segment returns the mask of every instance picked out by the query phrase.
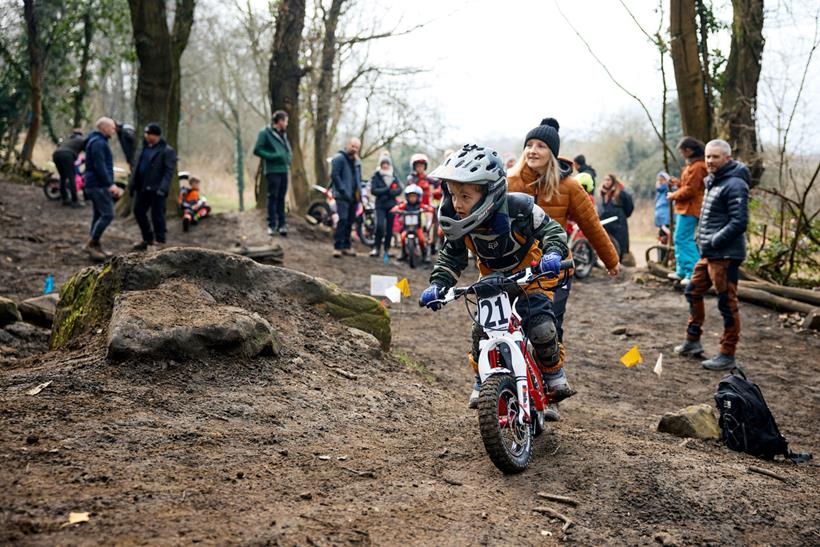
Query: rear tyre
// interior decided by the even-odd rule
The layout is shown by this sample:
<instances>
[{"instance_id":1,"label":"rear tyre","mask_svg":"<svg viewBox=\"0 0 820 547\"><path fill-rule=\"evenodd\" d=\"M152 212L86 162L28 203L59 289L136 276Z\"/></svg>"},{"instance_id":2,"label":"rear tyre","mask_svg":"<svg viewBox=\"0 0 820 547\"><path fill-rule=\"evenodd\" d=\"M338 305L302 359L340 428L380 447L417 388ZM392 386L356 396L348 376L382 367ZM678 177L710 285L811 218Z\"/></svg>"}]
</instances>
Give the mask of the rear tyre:
<instances>
[{"instance_id":1,"label":"rear tyre","mask_svg":"<svg viewBox=\"0 0 820 547\"><path fill-rule=\"evenodd\" d=\"M584 239L580 239L573 244L571 251L575 262L574 276L579 279L584 279L589 275L595 263L595 257L594 252L589 242Z\"/></svg>"},{"instance_id":2,"label":"rear tyre","mask_svg":"<svg viewBox=\"0 0 820 547\"><path fill-rule=\"evenodd\" d=\"M315 224L327 225L329 226L331 222L331 212L330 208L326 203L320 202L314 202L309 207L306 214L306 217L312 218Z\"/></svg>"},{"instance_id":3,"label":"rear tyre","mask_svg":"<svg viewBox=\"0 0 820 547\"><path fill-rule=\"evenodd\" d=\"M60 190L60 185L59 180L51 178L46 180L43 186L43 191L48 200L56 201L61 199Z\"/></svg>"},{"instance_id":4,"label":"rear tyre","mask_svg":"<svg viewBox=\"0 0 820 547\"><path fill-rule=\"evenodd\" d=\"M375 223L374 214L366 212L356 221L356 234L361 243L371 248L375 242Z\"/></svg>"},{"instance_id":5,"label":"rear tyre","mask_svg":"<svg viewBox=\"0 0 820 547\"><path fill-rule=\"evenodd\" d=\"M532 428L527 424L518 424L518 418L521 411L514 379L508 373L489 376L481 385L478 406L478 412L480 431L485 448L491 460L497 468L506 474L520 473L528 467L532 456Z\"/></svg>"}]
</instances>

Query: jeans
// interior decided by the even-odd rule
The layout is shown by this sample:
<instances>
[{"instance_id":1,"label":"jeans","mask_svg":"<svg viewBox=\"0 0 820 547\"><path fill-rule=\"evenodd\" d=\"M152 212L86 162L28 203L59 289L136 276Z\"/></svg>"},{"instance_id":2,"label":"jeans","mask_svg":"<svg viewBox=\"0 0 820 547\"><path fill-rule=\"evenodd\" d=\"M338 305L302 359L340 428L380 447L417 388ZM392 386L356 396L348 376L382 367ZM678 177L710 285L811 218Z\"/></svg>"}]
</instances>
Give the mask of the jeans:
<instances>
[{"instance_id":1,"label":"jeans","mask_svg":"<svg viewBox=\"0 0 820 547\"><path fill-rule=\"evenodd\" d=\"M695 238L695 233L698 222L698 217L689 215L678 215L676 218L677 222L674 235L676 264L676 273L683 279L691 278L694 268L700 257Z\"/></svg>"},{"instance_id":2,"label":"jeans","mask_svg":"<svg viewBox=\"0 0 820 547\"><path fill-rule=\"evenodd\" d=\"M165 243L166 239L165 205L166 201L166 196L161 195L153 191L140 191L135 194L133 209L133 213L141 231L143 241L147 243L152 243L156 240L159 243ZM151 214L151 223L148 219L148 212L150 208Z\"/></svg>"},{"instance_id":3,"label":"jeans","mask_svg":"<svg viewBox=\"0 0 820 547\"><path fill-rule=\"evenodd\" d=\"M356 213L358 202L352 200L350 201L338 199L336 200L337 212L339 217L334 236L334 249L339 250L350 249L352 245L351 240L351 232Z\"/></svg>"},{"instance_id":4,"label":"jeans","mask_svg":"<svg viewBox=\"0 0 820 547\"><path fill-rule=\"evenodd\" d=\"M75 167L74 163L75 159L74 155L70 152L65 150L59 150L54 152L53 159L58 171L60 179L60 194L63 202L69 201L69 193L73 202L77 202L77 189Z\"/></svg>"},{"instance_id":5,"label":"jeans","mask_svg":"<svg viewBox=\"0 0 820 547\"><path fill-rule=\"evenodd\" d=\"M288 185L288 173L266 173L267 190L268 227L274 230L285 227L286 223L285 210L285 201Z\"/></svg>"},{"instance_id":6,"label":"jeans","mask_svg":"<svg viewBox=\"0 0 820 547\"><path fill-rule=\"evenodd\" d=\"M86 195L91 200L92 204L93 213L90 232L90 236L93 242L98 243L108 225L111 223L114 217L114 202L112 197L107 188L86 188Z\"/></svg>"},{"instance_id":7,"label":"jeans","mask_svg":"<svg viewBox=\"0 0 820 547\"><path fill-rule=\"evenodd\" d=\"M375 209L376 217L375 239L374 248L378 251L383 244L384 252L387 253L391 245L393 234L393 226L396 214L391 212L386 208L378 207Z\"/></svg>"}]
</instances>

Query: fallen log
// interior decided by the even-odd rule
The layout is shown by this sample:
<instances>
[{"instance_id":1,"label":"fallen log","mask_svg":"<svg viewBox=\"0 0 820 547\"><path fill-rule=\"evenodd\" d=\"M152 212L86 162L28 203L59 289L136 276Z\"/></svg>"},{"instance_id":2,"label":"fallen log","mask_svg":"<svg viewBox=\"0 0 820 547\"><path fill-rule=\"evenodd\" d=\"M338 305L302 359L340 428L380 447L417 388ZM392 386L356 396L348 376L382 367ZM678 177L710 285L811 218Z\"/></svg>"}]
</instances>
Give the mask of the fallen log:
<instances>
[{"instance_id":1,"label":"fallen log","mask_svg":"<svg viewBox=\"0 0 820 547\"><path fill-rule=\"evenodd\" d=\"M229 252L241 255L250 258L256 262L272 264L281 264L283 261L284 251L280 245L274 244L275 245L251 246L238 246L228 249Z\"/></svg>"},{"instance_id":2,"label":"fallen log","mask_svg":"<svg viewBox=\"0 0 820 547\"><path fill-rule=\"evenodd\" d=\"M767 307L777 311L806 313L807 315L801 326L809 329L820 330L820 307L792 298L772 294L771 290L778 290L783 293L788 292L794 294L796 290L805 297L805 293L812 293L813 291L788 287L782 287L769 283L753 282L741 280L738 284L738 296L739 300ZM653 261L647 261L647 268L650 273L660 278L667 279L667 275L671 270Z\"/></svg>"},{"instance_id":3,"label":"fallen log","mask_svg":"<svg viewBox=\"0 0 820 547\"><path fill-rule=\"evenodd\" d=\"M747 281L743 280L742 285L749 288L763 290L770 293L789 298L810 304L814 306L820 306L820 291L815 291L793 287L783 286L763 281Z\"/></svg>"}]
</instances>

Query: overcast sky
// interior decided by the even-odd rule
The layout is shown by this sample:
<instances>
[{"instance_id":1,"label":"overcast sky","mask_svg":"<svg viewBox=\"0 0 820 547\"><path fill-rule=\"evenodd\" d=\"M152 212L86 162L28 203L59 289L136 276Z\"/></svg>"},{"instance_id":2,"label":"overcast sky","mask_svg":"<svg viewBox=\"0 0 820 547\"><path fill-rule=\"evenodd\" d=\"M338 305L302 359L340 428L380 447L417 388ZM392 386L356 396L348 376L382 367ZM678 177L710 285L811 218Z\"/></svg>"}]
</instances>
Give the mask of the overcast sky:
<instances>
[{"instance_id":1,"label":"overcast sky","mask_svg":"<svg viewBox=\"0 0 820 547\"><path fill-rule=\"evenodd\" d=\"M372 50L374 55L397 66L428 66L432 71L418 79L426 88L419 92L440 106L452 141L474 140L489 136L522 136L545 116L557 117L567 138L594 131L603 120L627 109L639 108L635 101L615 86L561 15L552 0L419 0L404 2L382 0L376 4L385 9L385 20L401 19L404 25L431 20L430 24L409 35L385 40ZM560 8L618 80L632 92L641 97L659 119L661 89L658 54L618 0L559 0ZM764 77L772 81L775 88L782 87L784 68L781 53L786 52L791 61L786 104L791 105L814 32L814 21L809 12L820 7L817 2L794 1L794 16L777 2L768 2ZM820 153L820 106L820 59L815 58L807 78L805 94L796 124L795 139L802 140L804 149ZM652 33L658 28L659 15L655 10L656 2L649 0L624 0L644 27ZM771 114L773 110L767 91L761 90L762 108ZM709 47L722 46L728 54L728 31ZM727 18L732 16L729 2L715 2ZM666 63L670 88L675 84L670 62Z\"/></svg>"}]
</instances>

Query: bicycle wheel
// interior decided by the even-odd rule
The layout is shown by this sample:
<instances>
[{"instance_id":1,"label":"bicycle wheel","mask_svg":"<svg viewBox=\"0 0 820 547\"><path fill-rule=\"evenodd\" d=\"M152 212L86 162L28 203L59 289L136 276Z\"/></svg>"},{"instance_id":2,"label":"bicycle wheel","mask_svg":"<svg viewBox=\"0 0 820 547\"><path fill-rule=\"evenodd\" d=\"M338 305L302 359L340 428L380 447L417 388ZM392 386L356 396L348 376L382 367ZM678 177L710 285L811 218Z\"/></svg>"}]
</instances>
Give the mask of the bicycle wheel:
<instances>
[{"instance_id":1,"label":"bicycle wheel","mask_svg":"<svg viewBox=\"0 0 820 547\"><path fill-rule=\"evenodd\" d=\"M481 385L478 407L478 412L480 431L485 448L491 460L497 468L506 474L520 473L528 467L532 456L532 430L528 424L520 424L518 420L521 411L514 379L508 374L498 374L489 377Z\"/></svg>"},{"instance_id":2,"label":"bicycle wheel","mask_svg":"<svg viewBox=\"0 0 820 547\"><path fill-rule=\"evenodd\" d=\"M588 240L584 239L579 239L573 243L571 251L575 263L574 276L579 279L584 279L589 275L595 263L595 254Z\"/></svg>"}]
</instances>

